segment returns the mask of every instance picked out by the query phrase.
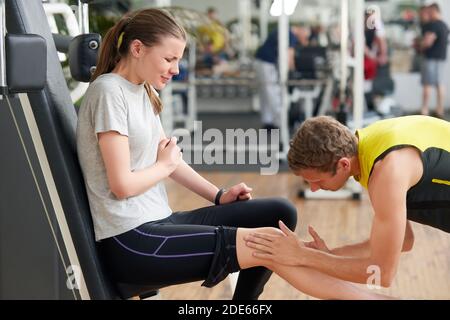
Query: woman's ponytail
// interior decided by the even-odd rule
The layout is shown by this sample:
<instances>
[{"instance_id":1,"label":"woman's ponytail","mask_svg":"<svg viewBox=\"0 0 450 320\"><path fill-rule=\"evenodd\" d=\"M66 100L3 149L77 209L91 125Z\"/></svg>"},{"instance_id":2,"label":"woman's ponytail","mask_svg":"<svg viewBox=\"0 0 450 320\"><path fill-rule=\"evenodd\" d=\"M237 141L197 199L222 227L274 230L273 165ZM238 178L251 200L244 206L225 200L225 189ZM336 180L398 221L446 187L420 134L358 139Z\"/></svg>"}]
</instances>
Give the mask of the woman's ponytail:
<instances>
[{"instance_id":1,"label":"woman's ponytail","mask_svg":"<svg viewBox=\"0 0 450 320\"><path fill-rule=\"evenodd\" d=\"M118 45L122 42L123 43L124 30L130 18L126 16L109 29L101 43L99 54L97 61L98 61L96 69L94 73L91 78L91 82L95 80L99 76L103 74L111 72L119 61L123 53L123 45ZM119 41L120 37L122 41Z\"/></svg>"}]
</instances>

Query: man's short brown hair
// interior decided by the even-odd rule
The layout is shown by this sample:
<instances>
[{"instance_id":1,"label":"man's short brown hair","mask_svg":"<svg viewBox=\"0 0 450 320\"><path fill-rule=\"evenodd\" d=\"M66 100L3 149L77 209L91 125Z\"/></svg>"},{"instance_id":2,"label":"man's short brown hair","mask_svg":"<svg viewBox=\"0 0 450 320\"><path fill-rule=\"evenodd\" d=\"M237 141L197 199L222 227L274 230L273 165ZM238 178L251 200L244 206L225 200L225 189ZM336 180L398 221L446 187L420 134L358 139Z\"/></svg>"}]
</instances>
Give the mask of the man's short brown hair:
<instances>
[{"instance_id":1,"label":"man's short brown hair","mask_svg":"<svg viewBox=\"0 0 450 320\"><path fill-rule=\"evenodd\" d=\"M441 12L440 7L438 4L439 3L433 3L429 5L428 8L434 10L438 12Z\"/></svg>"},{"instance_id":2,"label":"man's short brown hair","mask_svg":"<svg viewBox=\"0 0 450 320\"><path fill-rule=\"evenodd\" d=\"M319 116L305 121L297 131L290 143L290 149L288 153L288 162L290 169L294 172L303 169L316 169L323 172L336 172L336 165L339 159L343 157L349 157L357 155L357 138L348 128L331 117L325 116Z\"/></svg>"}]
</instances>

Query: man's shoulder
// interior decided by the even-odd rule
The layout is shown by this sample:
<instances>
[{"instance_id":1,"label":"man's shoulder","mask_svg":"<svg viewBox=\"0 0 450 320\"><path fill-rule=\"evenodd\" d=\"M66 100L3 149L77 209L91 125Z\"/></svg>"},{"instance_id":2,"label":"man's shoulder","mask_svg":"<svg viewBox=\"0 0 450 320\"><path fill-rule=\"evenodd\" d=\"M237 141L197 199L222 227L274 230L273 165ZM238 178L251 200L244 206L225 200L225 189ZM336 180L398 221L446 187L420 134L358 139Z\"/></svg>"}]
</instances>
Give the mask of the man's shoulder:
<instances>
[{"instance_id":1,"label":"man's shoulder","mask_svg":"<svg viewBox=\"0 0 450 320\"><path fill-rule=\"evenodd\" d=\"M423 165L420 151L413 147L406 147L389 152L383 159L382 159L374 165L371 177L374 176L376 181L380 176L390 179L397 181L404 180L410 181L410 185L414 185L421 177L423 170Z\"/></svg>"},{"instance_id":2,"label":"man's shoulder","mask_svg":"<svg viewBox=\"0 0 450 320\"><path fill-rule=\"evenodd\" d=\"M386 156L379 162L390 166L397 167L401 168L411 162L417 161L421 161L421 152L416 147L410 146L410 147L406 146L404 147L400 147L393 150L386 154Z\"/></svg>"},{"instance_id":3,"label":"man's shoulder","mask_svg":"<svg viewBox=\"0 0 450 320\"><path fill-rule=\"evenodd\" d=\"M400 166L400 162L401 162L403 156L402 152L398 152L401 150L395 150L391 151L385 156L374 164L372 172L374 174L381 173L379 172L395 173Z\"/></svg>"},{"instance_id":4,"label":"man's shoulder","mask_svg":"<svg viewBox=\"0 0 450 320\"><path fill-rule=\"evenodd\" d=\"M449 30L448 25L442 20L436 20L438 21L433 21L427 24L426 31L432 32L447 31Z\"/></svg>"},{"instance_id":5,"label":"man's shoulder","mask_svg":"<svg viewBox=\"0 0 450 320\"><path fill-rule=\"evenodd\" d=\"M446 33L446 37L450 31L449 26L447 23L441 20L440 19L441 25L441 29Z\"/></svg>"},{"instance_id":6,"label":"man's shoulder","mask_svg":"<svg viewBox=\"0 0 450 320\"><path fill-rule=\"evenodd\" d=\"M444 27L448 28L448 24L443 20L438 20L437 23L442 26L446 26Z\"/></svg>"}]
</instances>

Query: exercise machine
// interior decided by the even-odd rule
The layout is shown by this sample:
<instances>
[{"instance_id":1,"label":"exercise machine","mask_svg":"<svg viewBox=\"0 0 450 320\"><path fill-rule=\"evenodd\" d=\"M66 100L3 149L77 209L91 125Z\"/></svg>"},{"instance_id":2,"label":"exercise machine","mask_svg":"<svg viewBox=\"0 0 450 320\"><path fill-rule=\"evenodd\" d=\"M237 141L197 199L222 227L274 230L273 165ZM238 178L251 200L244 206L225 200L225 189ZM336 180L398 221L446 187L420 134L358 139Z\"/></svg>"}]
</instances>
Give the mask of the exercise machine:
<instances>
[{"instance_id":1,"label":"exercise machine","mask_svg":"<svg viewBox=\"0 0 450 320\"><path fill-rule=\"evenodd\" d=\"M46 14L41 0L0 0L0 148L2 152L0 171L0 280L0 299L126 299L136 296L146 297L157 293L158 287L113 282L103 265L101 255L96 245L86 192L76 153L75 134L77 115L68 90ZM81 82L89 79L95 63L100 38L98 34L84 33L70 40L69 60L74 70L78 70L72 76ZM84 7L89 1L85 0L78 2Z\"/></svg>"}]
</instances>

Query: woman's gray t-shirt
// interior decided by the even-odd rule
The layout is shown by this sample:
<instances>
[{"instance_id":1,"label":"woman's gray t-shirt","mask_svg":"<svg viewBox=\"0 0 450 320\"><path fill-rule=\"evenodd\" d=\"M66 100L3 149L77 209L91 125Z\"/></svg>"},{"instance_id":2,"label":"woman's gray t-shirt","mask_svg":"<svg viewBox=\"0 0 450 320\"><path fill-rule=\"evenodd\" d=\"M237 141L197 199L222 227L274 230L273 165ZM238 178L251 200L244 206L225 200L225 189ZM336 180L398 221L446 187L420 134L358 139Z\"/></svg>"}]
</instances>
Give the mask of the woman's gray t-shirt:
<instances>
[{"instance_id":1,"label":"woman's gray t-shirt","mask_svg":"<svg viewBox=\"0 0 450 320\"><path fill-rule=\"evenodd\" d=\"M130 153L130 161L131 171L140 170L153 165L157 159L157 149L161 136L162 129L159 116L155 115L146 91L144 84L138 85L134 84L117 74L109 73L101 76L91 83L84 97L78 114L77 137L77 151L85 182L94 225L96 241L126 232L144 223L165 218L172 213L168 203L166 191L162 181L157 184L142 194L122 200L117 199L110 189L102 156L99 147L97 134L102 132L115 131L128 137Z\"/></svg>"}]
</instances>

